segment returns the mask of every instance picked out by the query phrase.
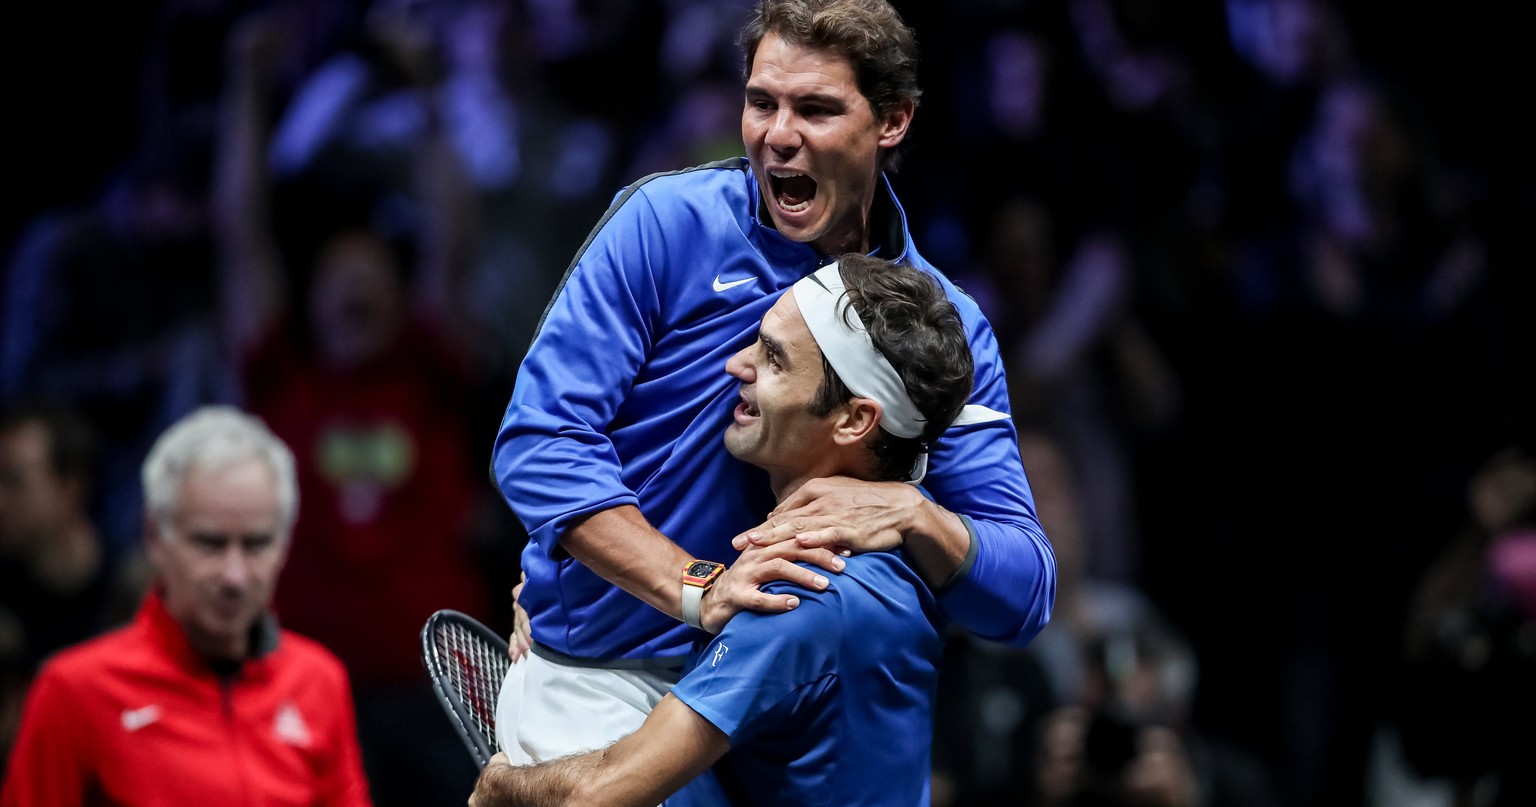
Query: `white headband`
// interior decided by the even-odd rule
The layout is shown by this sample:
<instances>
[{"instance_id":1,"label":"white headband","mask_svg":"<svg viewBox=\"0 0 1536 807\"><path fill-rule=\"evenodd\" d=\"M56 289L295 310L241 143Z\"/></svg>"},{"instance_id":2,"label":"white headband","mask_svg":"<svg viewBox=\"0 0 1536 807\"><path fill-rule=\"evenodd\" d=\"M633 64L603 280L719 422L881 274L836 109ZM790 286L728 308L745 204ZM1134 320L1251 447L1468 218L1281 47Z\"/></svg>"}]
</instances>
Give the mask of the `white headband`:
<instances>
[{"instance_id":1,"label":"white headband","mask_svg":"<svg viewBox=\"0 0 1536 807\"><path fill-rule=\"evenodd\" d=\"M861 319L848 300L838 265L835 261L795 283L792 289L803 317L822 353L848 389L856 395L877 401L882 407L880 426L898 437L913 438L921 435L925 420L912 402L901 379L886 357L876 349ZM1008 415L984 406L967 404L952 425L968 425L1008 419ZM920 484L928 470L928 451L919 454L906 482Z\"/></svg>"},{"instance_id":2,"label":"white headband","mask_svg":"<svg viewBox=\"0 0 1536 807\"><path fill-rule=\"evenodd\" d=\"M824 356L848 389L856 396L872 399L882 406L881 428L899 437L912 439L921 435L925 420L912 402L902 380L886 357L877 350L856 310L852 309L838 265L835 261L795 283L792 289L803 317Z\"/></svg>"}]
</instances>

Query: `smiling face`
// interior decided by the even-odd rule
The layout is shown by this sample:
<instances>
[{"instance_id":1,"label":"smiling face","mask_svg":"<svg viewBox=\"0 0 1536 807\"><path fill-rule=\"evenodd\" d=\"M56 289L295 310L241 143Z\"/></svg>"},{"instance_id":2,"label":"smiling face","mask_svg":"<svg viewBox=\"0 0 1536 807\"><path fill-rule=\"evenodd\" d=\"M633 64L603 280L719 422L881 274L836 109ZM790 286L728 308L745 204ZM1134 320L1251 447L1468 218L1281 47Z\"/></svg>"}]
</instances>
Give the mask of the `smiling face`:
<instances>
[{"instance_id":1,"label":"smiling face","mask_svg":"<svg viewBox=\"0 0 1536 807\"><path fill-rule=\"evenodd\" d=\"M262 460L250 459L222 468L191 467L181 483L176 514L168 525L151 525L157 531L147 540L148 555L163 585L166 610L185 631L192 646L207 658L234 660L247 655L249 630L269 606L286 553L287 534L283 524L275 474Z\"/></svg>"},{"instance_id":2,"label":"smiling face","mask_svg":"<svg viewBox=\"0 0 1536 807\"><path fill-rule=\"evenodd\" d=\"M877 115L859 89L853 64L838 52L791 44L776 34L767 34L756 49L747 81L742 123L743 141L774 226L790 240L810 244L823 254L868 251L868 215L877 185L881 150L896 147L904 138L914 106L906 101L884 115Z\"/></svg>"},{"instance_id":3,"label":"smiling face","mask_svg":"<svg viewBox=\"0 0 1536 807\"><path fill-rule=\"evenodd\" d=\"M731 455L768 471L776 494L790 481L817 476L833 464L836 444L832 434L836 426L838 412L823 416L813 415L811 406L824 375L822 356L791 292L784 293L762 320L758 341L729 358L725 370L741 382L741 403L735 408L734 419L725 434L725 444Z\"/></svg>"}]
</instances>

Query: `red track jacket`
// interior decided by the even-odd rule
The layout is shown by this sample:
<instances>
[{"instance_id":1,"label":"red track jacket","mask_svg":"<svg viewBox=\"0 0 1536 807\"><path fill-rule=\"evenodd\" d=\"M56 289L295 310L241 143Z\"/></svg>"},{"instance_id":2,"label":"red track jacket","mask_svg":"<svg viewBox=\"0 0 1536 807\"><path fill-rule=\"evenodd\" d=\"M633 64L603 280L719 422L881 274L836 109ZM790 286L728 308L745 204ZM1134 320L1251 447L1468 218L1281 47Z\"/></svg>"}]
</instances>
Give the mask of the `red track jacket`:
<instances>
[{"instance_id":1,"label":"red track jacket","mask_svg":"<svg viewBox=\"0 0 1536 807\"><path fill-rule=\"evenodd\" d=\"M197 656L155 592L149 594L132 624L62 652L46 663L30 689L0 800L0 807L74 807L78 805L273 807L280 805L370 805L356 733L350 686L342 664L319 644L267 622L258 631L258 656L243 663L233 676L221 677Z\"/></svg>"}]
</instances>

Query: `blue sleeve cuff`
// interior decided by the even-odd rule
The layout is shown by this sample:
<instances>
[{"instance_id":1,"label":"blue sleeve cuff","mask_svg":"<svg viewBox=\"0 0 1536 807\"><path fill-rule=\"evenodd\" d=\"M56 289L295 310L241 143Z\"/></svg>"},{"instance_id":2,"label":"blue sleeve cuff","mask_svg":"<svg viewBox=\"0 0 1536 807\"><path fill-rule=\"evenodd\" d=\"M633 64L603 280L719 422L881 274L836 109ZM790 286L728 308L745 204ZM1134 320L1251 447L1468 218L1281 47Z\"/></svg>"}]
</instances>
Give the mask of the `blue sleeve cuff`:
<instances>
[{"instance_id":1,"label":"blue sleeve cuff","mask_svg":"<svg viewBox=\"0 0 1536 807\"><path fill-rule=\"evenodd\" d=\"M974 524L969 516L958 514L967 531L969 543L965 557L961 564L949 577L944 583L934 590L935 594L941 596L969 574L975 563L978 549L978 539Z\"/></svg>"}]
</instances>

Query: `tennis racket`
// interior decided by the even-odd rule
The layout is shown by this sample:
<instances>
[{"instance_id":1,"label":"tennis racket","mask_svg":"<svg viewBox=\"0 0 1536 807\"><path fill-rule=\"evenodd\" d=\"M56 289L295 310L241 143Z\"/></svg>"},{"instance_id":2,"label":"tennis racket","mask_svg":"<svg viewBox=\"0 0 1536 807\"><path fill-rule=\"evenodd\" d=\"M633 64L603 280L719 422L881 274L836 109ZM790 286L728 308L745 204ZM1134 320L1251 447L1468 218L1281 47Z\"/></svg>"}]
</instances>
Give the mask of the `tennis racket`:
<instances>
[{"instance_id":1,"label":"tennis racket","mask_svg":"<svg viewBox=\"0 0 1536 807\"><path fill-rule=\"evenodd\" d=\"M495 732L495 717L500 687L511 664L506 641L477 620L461 612L443 608L430 616L422 630L423 659L437 697L478 766L484 768L499 749Z\"/></svg>"}]
</instances>

